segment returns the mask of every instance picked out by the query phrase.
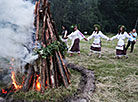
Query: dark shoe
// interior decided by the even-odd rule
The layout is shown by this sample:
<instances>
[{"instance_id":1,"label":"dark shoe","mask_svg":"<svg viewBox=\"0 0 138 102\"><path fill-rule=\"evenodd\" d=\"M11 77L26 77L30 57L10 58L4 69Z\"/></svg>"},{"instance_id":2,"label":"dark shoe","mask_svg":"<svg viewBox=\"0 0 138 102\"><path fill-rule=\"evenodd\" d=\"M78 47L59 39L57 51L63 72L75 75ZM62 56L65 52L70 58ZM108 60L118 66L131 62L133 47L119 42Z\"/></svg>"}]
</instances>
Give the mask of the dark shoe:
<instances>
[{"instance_id":1,"label":"dark shoe","mask_svg":"<svg viewBox=\"0 0 138 102\"><path fill-rule=\"evenodd\" d=\"M115 58L119 59L122 58L118 56Z\"/></svg>"},{"instance_id":2,"label":"dark shoe","mask_svg":"<svg viewBox=\"0 0 138 102\"><path fill-rule=\"evenodd\" d=\"M126 57L127 60L128 58L128 56L124 56Z\"/></svg>"}]
</instances>

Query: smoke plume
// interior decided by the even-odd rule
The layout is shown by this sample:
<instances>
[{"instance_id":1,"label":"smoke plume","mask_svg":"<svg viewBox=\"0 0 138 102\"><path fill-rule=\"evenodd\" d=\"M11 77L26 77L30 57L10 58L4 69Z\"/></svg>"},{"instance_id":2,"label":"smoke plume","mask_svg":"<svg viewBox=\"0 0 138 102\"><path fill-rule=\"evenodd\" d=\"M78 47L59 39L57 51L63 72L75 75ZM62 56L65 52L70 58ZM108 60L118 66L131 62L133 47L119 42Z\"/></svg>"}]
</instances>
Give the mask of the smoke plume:
<instances>
[{"instance_id":1,"label":"smoke plume","mask_svg":"<svg viewBox=\"0 0 138 102\"><path fill-rule=\"evenodd\" d=\"M29 53L25 46L26 46L30 49L29 45L30 46L32 42L32 33L34 32L33 29L33 19L34 13L33 15L34 6L31 2L23 0L0 0L0 67L4 67L2 63L6 63L6 61L10 61L13 58L18 61L23 60L28 53Z\"/></svg>"}]
</instances>

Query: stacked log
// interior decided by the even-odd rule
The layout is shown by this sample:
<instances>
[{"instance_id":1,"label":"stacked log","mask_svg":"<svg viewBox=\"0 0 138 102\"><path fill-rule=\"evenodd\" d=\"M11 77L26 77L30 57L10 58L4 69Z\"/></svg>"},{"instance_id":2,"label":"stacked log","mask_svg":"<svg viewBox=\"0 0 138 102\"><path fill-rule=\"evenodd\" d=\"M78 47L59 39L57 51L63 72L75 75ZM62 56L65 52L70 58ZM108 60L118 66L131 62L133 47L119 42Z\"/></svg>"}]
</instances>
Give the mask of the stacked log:
<instances>
[{"instance_id":1,"label":"stacked log","mask_svg":"<svg viewBox=\"0 0 138 102\"><path fill-rule=\"evenodd\" d=\"M29 67L27 78L24 85L23 90L26 91L27 91L32 88L35 88L35 82L37 78L35 75L37 72L37 74L39 73L40 78L41 90L42 92L48 88L56 88L61 85L64 85L66 88L70 83L70 73L66 66L65 65L63 59L63 57L60 51L55 49L53 54L51 56L50 54L44 57L40 54L39 53L39 58L34 62L35 64L35 66L34 65L28 65L25 67ZM60 40L56 30L54 22L52 19L50 11L50 5L48 1L49 0L40 0L36 2L35 9L35 22L34 22L36 30L36 41L41 43L42 48L47 48L48 46L56 41L59 41L60 43ZM35 69L36 69L38 70L36 71ZM37 67L35 68L33 67Z\"/></svg>"}]
</instances>

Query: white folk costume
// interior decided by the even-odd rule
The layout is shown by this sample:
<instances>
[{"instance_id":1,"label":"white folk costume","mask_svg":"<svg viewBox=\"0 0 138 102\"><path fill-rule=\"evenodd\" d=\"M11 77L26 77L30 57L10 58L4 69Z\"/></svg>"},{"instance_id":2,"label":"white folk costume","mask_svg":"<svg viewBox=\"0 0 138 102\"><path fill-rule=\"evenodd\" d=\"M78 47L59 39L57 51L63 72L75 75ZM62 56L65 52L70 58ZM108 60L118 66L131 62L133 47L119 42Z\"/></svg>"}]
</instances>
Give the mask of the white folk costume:
<instances>
[{"instance_id":1,"label":"white folk costume","mask_svg":"<svg viewBox=\"0 0 138 102\"><path fill-rule=\"evenodd\" d=\"M78 30L77 30L73 32L69 35L67 37L72 40L72 42L71 47L70 47L68 52L71 53L80 53L80 45L79 47L80 40L81 40L86 37Z\"/></svg>"},{"instance_id":2,"label":"white folk costume","mask_svg":"<svg viewBox=\"0 0 138 102\"><path fill-rule=\"evenodd\" d=\"M124 42L125 38L134 39L130 36L129 36L127 32L122 33L124 34L120 33L110 39L111 40L118 39L118 42L116 48L116 56L121 57L121 56L125 56L126 55L125 44Z\"/></svg>"},{"instance_id":3,"label":"white folk costume","mask_svg":"<svg viewBox=\"0 0 138 102\"><path fill-rule=\"evenodd\" d=\"M93 44L91 45L90 50L91 51L95 53L101 53L101 38L103 38L107 40L108 40L110 39L106 36L100 31L98 33L95 31L94 31L91 36L90 35L87 39L89 40L93 38L94 38Z\"/></svg>"}]
</instances>

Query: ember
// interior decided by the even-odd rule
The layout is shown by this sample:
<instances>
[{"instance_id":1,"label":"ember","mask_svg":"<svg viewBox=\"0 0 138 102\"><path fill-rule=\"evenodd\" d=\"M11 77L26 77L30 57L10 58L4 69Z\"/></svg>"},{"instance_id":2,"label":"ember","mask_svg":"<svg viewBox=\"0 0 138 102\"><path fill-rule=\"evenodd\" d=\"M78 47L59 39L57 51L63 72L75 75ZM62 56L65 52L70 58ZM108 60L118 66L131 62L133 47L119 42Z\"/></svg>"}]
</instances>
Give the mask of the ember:
<instances>
[{"instance_id":1,"label":"ember","mask_svg":"<svg viewBox=\"0 0 138 102\"><path fill-rule=\"evenodd\" d=\"M2 89L2 93L5 94L7 94L7 90L6 92L4 89Z\"/></svg>"},{"instance_id":2,"label":"ember","mask_svg":"<svg viewBox=\"0 0 138 102\"><path fill-rule=\"evenodd\" d=\"M8 94L12 92L13 92L12 87L12 86L9 88L1 89L0 92L0 97L6 97L7 95Z\"/></svg>"}]
</instances>

